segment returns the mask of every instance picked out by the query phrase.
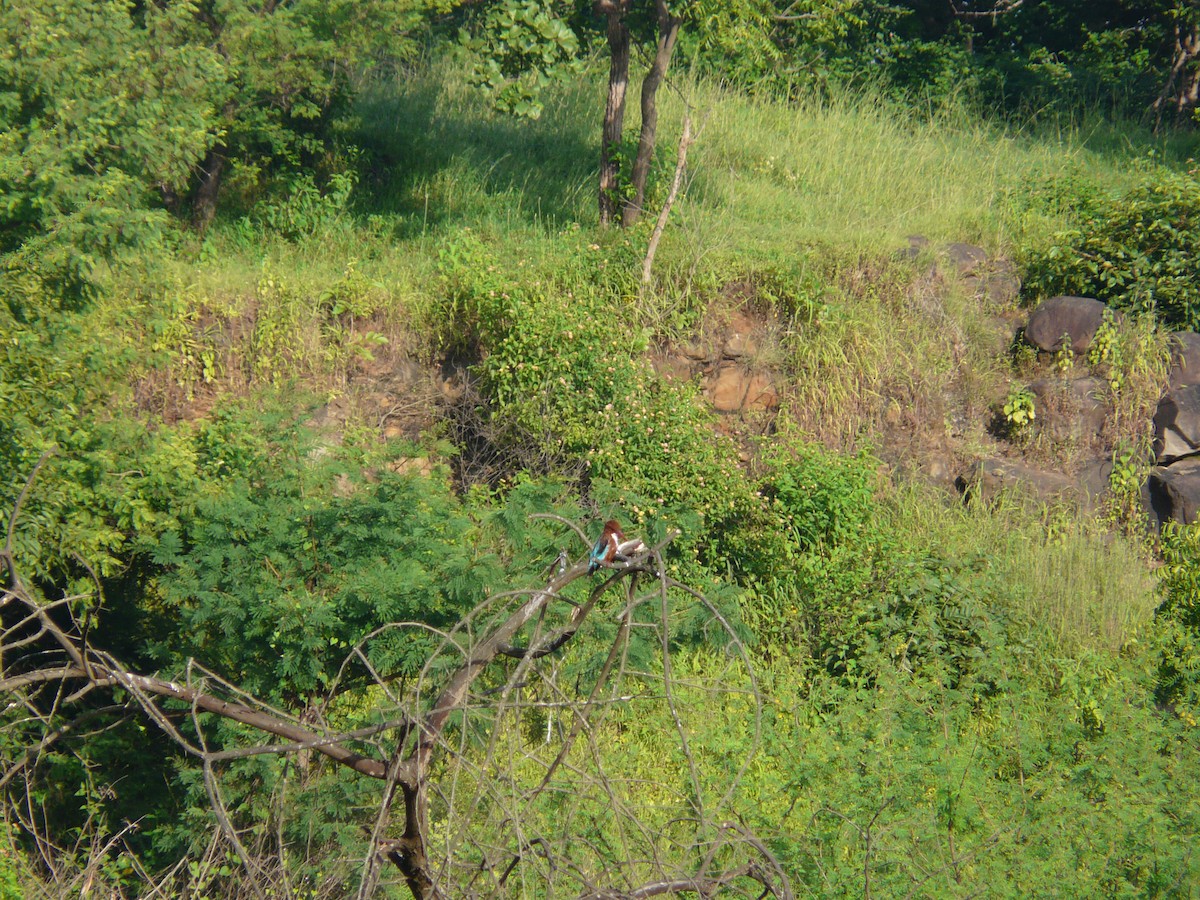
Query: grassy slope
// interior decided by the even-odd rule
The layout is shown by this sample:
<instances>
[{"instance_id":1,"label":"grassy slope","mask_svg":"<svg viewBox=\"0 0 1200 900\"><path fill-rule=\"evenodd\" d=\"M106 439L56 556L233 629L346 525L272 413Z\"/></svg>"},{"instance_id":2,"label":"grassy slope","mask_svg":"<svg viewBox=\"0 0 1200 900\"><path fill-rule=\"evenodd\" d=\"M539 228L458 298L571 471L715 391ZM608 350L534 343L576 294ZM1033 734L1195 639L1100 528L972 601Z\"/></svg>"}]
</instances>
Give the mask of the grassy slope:
<instances>
[{"instance_id":1,"label":"grassy slope","mask_svg":"<svg viewBox=\"0 0 1200 900\"><path fill-rule=\"evenodd\" d=\"M913 406L949 389L963 363L932 337L928 319L912 303L907 272L892 269L886 258L913 232L938 240L971 240L1004 255L1066 222L1061 213L1027 203L1029 190L1058 178L1118 190L1134 176L1108 131L1057 130L1045 136L1007 133L959 108L913 112L869 96L785 105L695 83L683 89L700 123L688 193L678 206L659 257L660 291L634 304L648 328L667 335L694 324L723 280L767 268L811 284L830 314L819 333L784 336L776 350L790 374L791 413L815 433L846 446L871 423L865 411L884 402ZM494 115L453 70L441 70L376 88L361 104L358 140L368 148L369 174L359 188L360 204L300 241L279 241L260 228L219 227L208 239L202 263L180 264L172 280L187 285L185 305L232 315L271 304L266 277L286 285L279 371L261 374L258 383L295 377L315 397L345 391L346 373L322 355L316 298L340 282L351 259L376 312L374 322L395 346L419 354L434 350L435 256L448 237L464 226L483 232L512 257L564 259L588 241L594 219L593 176L600 82L595 75L555 92L540 122L518 122ZM979 512L944 514L937 499L905 492L901 519L914 536L965 547L997 548L1000 563L1036 597L1050 597L1060 631L1110 648L1154 606L1142 566L1120 540L1093 538L1082 525L1059 529L1051 542L1039 541L1040 520L1013 530L1011 521ZM1008 382L1006 366L992 349L967 348L971 389L994 393ZM217 391L253 390L253 379L235 347L219 368ZM946 314L970 337L983 312L950 290ZM678 128L682 104L668 92L660 133L664 160ZM1095 623L1096 602L1104 607L1102 627ZM629 235L640 246L645 230Z\"/></svg>"},{"instance_id":2,"label":"grassy slope","mask_svg":"<svg viewBox=\"0 0 1200 900\"><path fill-rule=\"evenodd\" d=\"M911 302L911 275L896 271L887 258L908 234L973 242L1006 255L1067 221L1059 213L1026 203L1030 187L1063 176L1116 189L1130 178L1130 163L1104 134L1096 151L1083 133L1011 134L981 123L964 108L912 113L867 96L785 106L695 84L685 90L702 125L692 156L692 182L674 217L659 258L660 291L629 300L635 316L656 334L671 336L695 324L724 280L769 268L808 285L832 313L821 335L781 337L779 352L792 376L792 415L803 424L816 416L840 424L827 437L849 444L870 418L863 412L900 383L918 400L943 391L961 367ZM248 375L241 346L228 352L215 380L218 391L240 393L295 376L315 395L345 392L346 369L322 354L317 299L342 279L351 258L365 283L375 324L399 348L426 355L435 348L436 253L462 227L480 231L513 258L567 258L592 241L607 246L626 237L594 233L593 169L601 88L595 75L558 92L539 123L520 123L494 117L453 72L441 71L379 88L363 103L359 128L371 171L360 187L361 206L301 241L282 242L260 229L220 225L208 238L202 262L177 264L170 281L187 286L181 318L193 322L216 309L234 317L249 307L276 312L284 333L276 371ZM941 496L913 484L886 489L881 502L890 528L908 543L954 558L982 552L1022 607L1017 611L1065 657L1108 660L1095 666L1108 679L1118 650L1148 622L1156 597L1140 548L1064 511L946 507ZM833 746L818 719L798 715L791 729L781 724L756 790L766 810L788 808L789 772L817 765L796 755L807 740L828 766L809 783L837 798L846 815L870 819L872 791L921 798L920 767L938 756L929 746L902 765L905 743L929 741L920 725L898 735L886 759L902 768L890 783L837 784L840 766L864 768L847 746ZM809 819L776 823L804 834L789 865L822 869L827 890L851 889L865 850L848 826L823 835L819 803L804 801ZM1030 794L998 794L991 784L977 786L978 816L1015 816L1017 835L1005 830L1003 861L979 870L982 885L1022 853L1021 828L1046 836L1053 828L1013 812ZM1008 378L1001 360L970 347L967 358L976 380L991 389ZM962 776L987 780L987 761L960 742L944 752ZM993 710L982 728L997 730L1038 718L1037 698L1026 709ZM948 313L969 336L976 331L982 312L952 294ZM664 158L680 123L681 103L668 98L660 131ZM862 738L873 726L845 711L835 725L848 740ZM898 836L884 844L898 872L906 850ZM918 803L892 822L894 835L916 820ZM968 879L937 879L949 893L967 891ZM262 287L266 277L288 284L282 294ZM837 791L860 790L861 811ZM1048 774L1040 791L1066 790ZM820 860L835 845L844 849L843 859ZM989 849L981 828L973 847ZM639 247L645 230L627 236ZM988 752L1003 756L1003 739Z\"/></svg>"}]
</instances>

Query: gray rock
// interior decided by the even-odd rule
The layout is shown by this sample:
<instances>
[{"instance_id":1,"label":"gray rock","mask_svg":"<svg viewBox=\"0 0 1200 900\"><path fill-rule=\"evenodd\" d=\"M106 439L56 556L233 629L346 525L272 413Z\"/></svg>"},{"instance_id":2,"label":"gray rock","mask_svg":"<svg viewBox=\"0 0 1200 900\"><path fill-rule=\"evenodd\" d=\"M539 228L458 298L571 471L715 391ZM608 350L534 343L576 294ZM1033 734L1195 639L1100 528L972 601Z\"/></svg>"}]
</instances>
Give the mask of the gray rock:
<instances>
[{"instance_id":1,"label":"gray rock","mask_svg":"<svg viewBox=\"0 0 1200 900\"><path fill-rule=\"evenodd\" d=\"M976 296L986 300L995 305L1002 305L1015 302L1019 297L1022 283L1012 264L1005 260L994 260L984 270L979 270L963 279L963 284Z\"/></svg>"},{"instance_id":2,"label":"gray rock","mask_svg":"<svg viewBox=\"0 0 1200 900\"><path fill-rule=\"evenodd\" d=\"M977 464L971 474L960 480L970 490L974 490L981 499L994 500L1002 491L1014 491L1043 500L1066 495L1078 495L1080 491L1076 481L1063 473L1039 469L1024 463L1005 459L987 459Z\"/></svg>"},{"instance_id":3,"label":"gray rock","mask_svg":"<svg viewBox=\"0 0 1200 900\"><path fill-rule=\"evenodd\" d=\"M1190 457L1166 467L1159 467L1152 470L1148 483L1148 497L1152 517L1161 525L1168 521L1189 524L1195 521L1200 504L1200 458Z\"/></svg>"},{"instance_id":4,"label":"gray rock","mask_svg":"<svg viewBox=\"0 0 1200 900\"><path fill-rule=\"evenodd\" d=\"M1102 433L1110 407L1105 381L1093 376L1073 379L1049 378L1033 382L1029 388L1035 396L1035 406L1038 427L1058 441L1097 436Z\"/></svg>"},{"instance_id":5,"label":"gray rock","mask_svg":"<svg viewBox=\"0 0 1200 900\"><path fill-rule=\"evenodd\" d=\"M949 243L942 251L950 269L961 275L968 275L974 273L989 262L989 256L985 250L976 246L960 242Z\"/></svg>"},{"instance_id":6,"label":"gray rock","mask_svg":"<svg viewBox=\"0 0 1200 900\"><path fill-rule=\"evenodd\" d=\"M1083 466L1078 477L1080 486L1084 494L1091 500L1096 500L1108 493L1110 488L1110 480L1113 469L1113 463L1111 457L1100 457L1090 461Z\"/></svg>"},{"instance_id":7,"label":"gray rock","mask_svg":"<svg viewBox=\"0 0 1200 900\"><path fill-rule=\"evenodd\" d=\"M1065 335L1069 336L1072 350L1077 353L1087 350L1103 320L1105 304L1091 298L1064 296L1056 296L1046 300L1033 311L1025 330L1025 339L1040 351L1053 352L1062 349Z\"/></svg>"},{"instance_id":8,"label":"gray rock","mask_svg":"<svg viewBox=\"0 0 1200 900\"><path fill-rule=\"evenodd\" d=\"M1169 386L1173 388L1200 383L1200 334L1190 331L1173 334L1170 340L1173 360L1169 375Z\"/></svg>"},{"instance_id":9,"label":"gray rock","mask_svg":"<svg viewBox=\"0 0 1200 900\"><path fill-rule=\"evenodd\" d=\"M1153 419L1154 429L1154 449L1156 461L1161 465L1167 465L1176 460L1200 452L1200 384L1189 384L1171 390L1161 399Z\"/></svg>"}]
</instances>

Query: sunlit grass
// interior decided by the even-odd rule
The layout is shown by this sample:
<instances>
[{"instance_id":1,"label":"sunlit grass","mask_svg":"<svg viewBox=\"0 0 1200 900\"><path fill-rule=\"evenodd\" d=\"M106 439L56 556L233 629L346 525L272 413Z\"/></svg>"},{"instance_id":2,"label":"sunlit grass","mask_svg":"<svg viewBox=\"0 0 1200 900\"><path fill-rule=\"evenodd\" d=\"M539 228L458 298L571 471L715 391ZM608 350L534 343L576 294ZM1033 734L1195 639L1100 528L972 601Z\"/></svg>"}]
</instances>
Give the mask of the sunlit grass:
<instances>
[{"instance_id":1,"label":"sunlit grass","mask_svg":"<svg viewBox=\"0 0 1200 900\"><path fill-rule=\"evenodd\" d=\"M708 124L694 152L696 178L692 199L717 211L727 225L729 244L743 250L825 242L865 247L900 247L906 235L918 233L933 239L978 241L990 250L1009 249L1033 231L1055 224L1027 214L1016 200L1041 179L1071 175L1116 185L1128 179L1127 168L1086 148L1082 135L1060 134L1051 142L1017 134L982 120L964 104L914 111L865 94L784 104L700 87L696 105L711 110Z\"/></svg>"},{"instance_id":2,"label":"sunlit grass","mask_svg":"<svg viewBox=\"0 0 1200 900\"><path fill-rule=\"evenodd\" d=\"M923 487L909 485L900 489L887 505L895 536L914 545L962 556L980 555L1010 585L1017 604L1013 612L1035 632L1043 633L1067 653L1082 650L1117 651L1149 623L1160 600L1144 543L1099 527L1094 516L1068 507L1035 506L1007 496L989 504L948 502L944 496Z\"/></svg>"}]
</instances>

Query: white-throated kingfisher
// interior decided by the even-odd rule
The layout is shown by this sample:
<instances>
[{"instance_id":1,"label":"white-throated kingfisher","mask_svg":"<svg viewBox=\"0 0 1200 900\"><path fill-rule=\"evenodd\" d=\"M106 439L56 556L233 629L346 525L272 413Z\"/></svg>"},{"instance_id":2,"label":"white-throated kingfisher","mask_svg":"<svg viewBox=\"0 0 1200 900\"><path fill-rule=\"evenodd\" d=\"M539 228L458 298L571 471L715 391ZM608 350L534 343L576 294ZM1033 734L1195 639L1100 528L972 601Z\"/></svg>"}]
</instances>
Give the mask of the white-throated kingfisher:
<instances>
[{"instance_id":1,"label":"white-throated kingfisher","mask_svg":"<svg viewBox=\"0 0 1200 900\"><path fill-rule=\"evenodd\" d=\"M605 563L611 563L617 558L617 548L624 540L624 536L617 522L611 519L606 522L601 535L592 549L589 558L588 574L592 574Z\"/></svg>"}]
</instances>

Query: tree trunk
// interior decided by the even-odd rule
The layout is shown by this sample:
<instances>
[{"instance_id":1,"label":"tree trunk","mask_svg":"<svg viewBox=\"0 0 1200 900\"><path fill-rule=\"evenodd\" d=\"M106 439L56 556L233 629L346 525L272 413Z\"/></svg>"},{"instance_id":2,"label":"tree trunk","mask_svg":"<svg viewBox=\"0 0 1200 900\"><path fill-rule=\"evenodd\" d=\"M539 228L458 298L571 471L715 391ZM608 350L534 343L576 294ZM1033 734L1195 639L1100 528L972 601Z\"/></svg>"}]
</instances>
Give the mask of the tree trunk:
<instances>
[{"instance_id":1,"label":"tree trunk","mask_svg":"<svg viewBox=\"0 0 1200 900\"><path fill-rule=\"evenodd\" d=\"M646 185L655 145L657 122L657 92L668 70L682 19L671 15L666 0L655 0L658 23L658 41L655 57L642 85L641 98L642 120L637 153L631 175L632 196L624 201L622 208L622 226L628 227L635 223L640 216L645 198Z\"/></svg>"},{"instance_id":2,"label":"tree trunk","mask_svg":"<svg viewBox=\"0 0 1200 900\"><path fill-rule=\"evenodd\" d=\"M608 17L607 37L610 54L609 88L602 129L599 189L599 218L602 225L610 224L616 218L620 203L619 190L619 159L616 152L622 138L630 55L630 33L625 18L628 0L597 0L596 11Z\"/></svg>"},{"instance_id":3,"label":"tree trunk","mask_svg":"<svg viewBox=\"0 0 1200 900\"><path fill-rule=\"evenodd\" d=\"M199 182L194 195L192 215L194 228L203 235L214 217L223 173L227 162L223 146L217 145L209 151L200 167Z\"/></svg>"},{"instance_id":4,"label":"tree trunk","mask_svg":"<svg viewBox=\"0 0 1200 900\"><path fill-rule=\"evenodd\" d=\"M1183 68L1182 79L1177 105L1177 114L1181 119L1191 110L1195 109L1200 101L1200 25L1193 24L1190 34L1180 41L1180 53L1187 58Z\"/></svg>"},{"instance_id":5,"label":"tree trunk","mask_svg":"<svg viewBox=\"0 0 1200 900\"><path fill-rule=\"evenodd\" d=\"M1192 22L1189 29L1182 21L1175 24L1175 43L1171 70L1158 97L1152 106L1156 115L1155 129L1160 128L1168 107L1173 106L1176 117L1182 120L1191 109L1195 108L1200 100L1200 68L1196 65L1200 59L1200 24Z\"/></svg>"}]
</instances>

